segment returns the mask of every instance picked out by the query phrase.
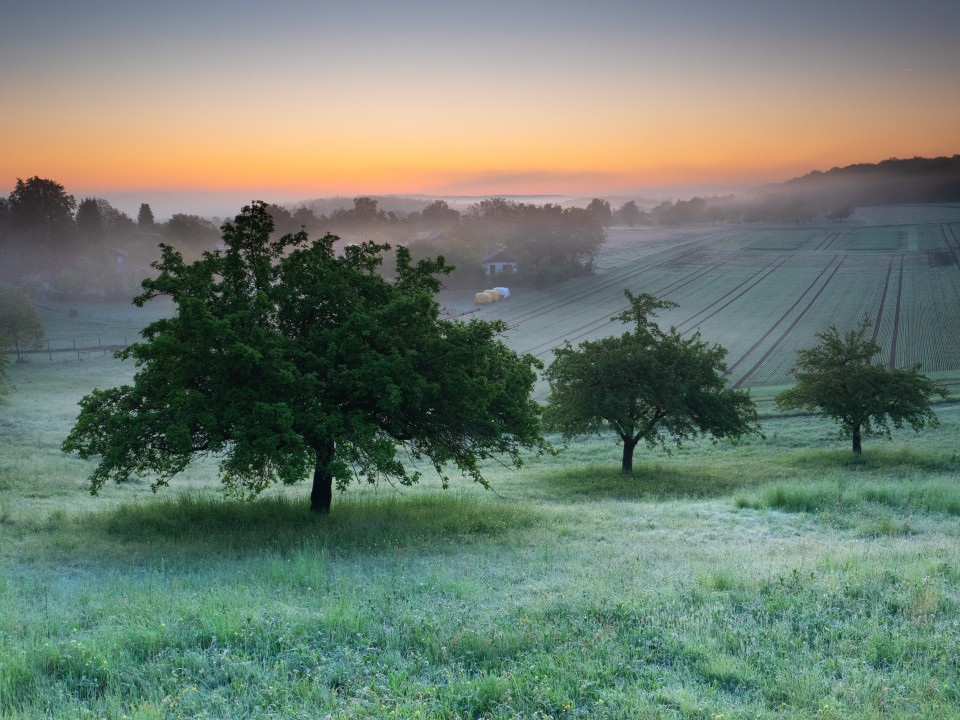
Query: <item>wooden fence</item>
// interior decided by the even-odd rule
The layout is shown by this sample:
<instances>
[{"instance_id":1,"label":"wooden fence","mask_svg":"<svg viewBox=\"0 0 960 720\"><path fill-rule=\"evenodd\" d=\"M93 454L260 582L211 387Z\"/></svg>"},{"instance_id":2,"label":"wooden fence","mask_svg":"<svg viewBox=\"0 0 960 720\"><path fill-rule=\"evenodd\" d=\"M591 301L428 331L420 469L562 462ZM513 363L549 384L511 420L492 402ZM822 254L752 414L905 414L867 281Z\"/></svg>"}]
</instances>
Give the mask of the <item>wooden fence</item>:
<instances>
[{"instance_id":1,"label":"wooden fence","mask_svg":"<svg viewBox=\"0 0 960 720\"><path fill-rule=\"evenodd\" d=\"M98 336L96 345L79 343L74 338L72 347L64 347L52 348L48 342L46 347L41 349L22 349L18 351L12 348L6 350L7 354L17 357L17 361L21 361L23 356L34 355L47 355L52 362L54 354L70 353L75 354L79 360L83 355L95 353L107 355L128 347L127 338L124 339L122 344L104 344Z\"/></svg>"}]
</instances>

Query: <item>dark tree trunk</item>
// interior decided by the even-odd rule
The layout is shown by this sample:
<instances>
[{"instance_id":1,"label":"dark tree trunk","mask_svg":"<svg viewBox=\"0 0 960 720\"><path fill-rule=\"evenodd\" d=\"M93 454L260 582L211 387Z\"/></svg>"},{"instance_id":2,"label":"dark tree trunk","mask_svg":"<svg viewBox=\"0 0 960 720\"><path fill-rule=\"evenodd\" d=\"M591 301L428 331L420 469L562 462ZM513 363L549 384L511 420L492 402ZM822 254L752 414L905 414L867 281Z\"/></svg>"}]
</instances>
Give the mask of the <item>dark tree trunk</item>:
<instances>
[{"instance_id":1,"label":"dark tree trunk","mask_svg":"<svg viewBox=\"0 0 960 720\"><path fill-rule=\"evenodd\" d=\"M862 453L860 427L858 426L854 428L852 438L852 448L854 453L858 455Z\"/></svg>"},{"instance_id":2,"label":"dark tree trunk","mask_svg":"<svg viewBox=\"0 0 960 720\"><path fill-rule=\"evenodd\" d=\"M622 474L632 474L633 466L633 453L638 441L631 438L623 439Z\"/></svg>"},{"instance_id":3,"label":"dark tree trunk","mask_svg":"<svg viewBox=\"0 0 960 720\"><path fill-rule=\"evenodd\" d=\"M330 470L330 463L333 458L334 450L332 442L329 446L317 451L316 456L313 483L310 499L310 512L321 514L329 514L331 509L333 479Z\"/></svg>"}]
</instances>

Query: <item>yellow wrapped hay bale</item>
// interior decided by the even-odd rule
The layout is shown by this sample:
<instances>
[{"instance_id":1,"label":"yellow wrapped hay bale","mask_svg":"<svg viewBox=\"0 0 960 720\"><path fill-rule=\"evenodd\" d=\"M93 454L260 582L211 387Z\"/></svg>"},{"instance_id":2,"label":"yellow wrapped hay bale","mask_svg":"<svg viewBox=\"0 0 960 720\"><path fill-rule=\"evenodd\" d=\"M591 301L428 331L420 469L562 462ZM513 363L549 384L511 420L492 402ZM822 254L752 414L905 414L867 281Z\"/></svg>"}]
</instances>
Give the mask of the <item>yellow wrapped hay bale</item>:
<instances>
[{"instance_id":1,"label":"yellow wrapped hay bale","mask_svg":"<svg viewBox=\"0 0 960 720\"><path fill-rule=\"evenodd\" d=\"M503 295L498 290L492 289L483 290L484 294L490 295L493 302L499 301L503 299Z\"/></svg>"},{"instance_id":2,"label":"yellow wrapped hay bale","mask_svg":"<svg viewBox=\"0 0 960 720\"><path fill-rule=\"evenodd\" d=\"M493 302L493 298L489 294L485 292L475 294L474 300L475 304L487 304Z\"/></svg>"}]
</instances>

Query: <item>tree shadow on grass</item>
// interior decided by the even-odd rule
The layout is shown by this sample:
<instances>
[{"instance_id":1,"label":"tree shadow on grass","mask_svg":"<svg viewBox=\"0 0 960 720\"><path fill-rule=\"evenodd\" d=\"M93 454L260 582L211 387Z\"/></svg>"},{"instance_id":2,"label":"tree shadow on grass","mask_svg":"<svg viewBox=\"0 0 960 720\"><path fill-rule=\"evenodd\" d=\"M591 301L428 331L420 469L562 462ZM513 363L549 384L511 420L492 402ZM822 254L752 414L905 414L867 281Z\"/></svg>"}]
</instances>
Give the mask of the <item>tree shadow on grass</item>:
<instances>
[{"instance_id":1,"label":"tree shadow on grass","mask_svg":"<svg viewBox=\"0 0 960 720\"><path fill-rule=\"evenodd\" d=\"M337 555L422 551L441 552L447 547L485 540L504 542L513 531L526 529L540 521L540 514L531 506L452 494L417 494L337 498L330 516L310 514L307 502L280 498L263 498L248 502L188 495L120 505L109 510L73 515L59 514L47 520L47 528L63 535L73 533L82 540L82 546L73 546L74 551L86 548L91 554L120 557L153 557L176 556L194 559L213 556L244 556L259 552L282 552L312 547Z\"/></svg>"},{"instance_id":2,"label":"tree shadow on grass","mask_svg":"<svg viewBox=\"0 0 960 720\"><path fill-rule=\"evenodd\" d=\"M650 501L681 498L714 498L731 494L747 485L755 484L731 468L718 469L707 467L667 467L657 464L634 466L633 475L624 475L619 468L593 466L543 473L539 477L539 488L543 498L558 501L594 501L609 500Z\"/></svg>"},{"instance_id":3,"label":"tree shadow on grass","mask_svg":"<svg viewBox=\"0 0 960 720\"><path fill-rule=\"evenodd\" d=\"M927 451L906 447L896 447L877 445L873 447L866 447L860 456L847 449L813 450L809 449L785 454L779 458L779 464L789 466L808 471L834 472L840 468L856 472L867 472L900 476L921 472L957 472L960 468L960 458L955 454L947 454L937 451Z\"/></svg>"}]
</instances>

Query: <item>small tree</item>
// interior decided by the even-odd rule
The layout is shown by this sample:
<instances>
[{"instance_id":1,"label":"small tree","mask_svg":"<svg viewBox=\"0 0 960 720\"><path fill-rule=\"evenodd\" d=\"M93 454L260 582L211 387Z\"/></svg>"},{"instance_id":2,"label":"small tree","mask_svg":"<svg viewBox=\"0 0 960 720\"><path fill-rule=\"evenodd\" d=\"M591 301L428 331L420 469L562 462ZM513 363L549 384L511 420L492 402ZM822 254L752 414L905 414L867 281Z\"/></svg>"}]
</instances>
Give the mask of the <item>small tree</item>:
<instances>
[{"instance_id":1,"label":"small tree","mask_svg":"<svg viewBox=\"0 0 960 720\"><path fill-rule=\"evenodd\" d=\"M146 326L143 341L117 353L121 359L133 358L139 368L133 385L93 392L81 401L81 414L62 447L85 458L101 456L90 482L93 494L110 478L119 483L139 475L154 475L154 490L185 468L194 456L219 455L222 480L229 491L251 497L275 482L295 483L312 471L311 511L329 513L333 484L343 489L353 477L392 477L407 485L420 478L402 459L427 460L447 483L443 465L449 463L485 486L479 461L500 454L521 465L520 449L544 449L538 406L530 397L539 362L530 355L519 357L495 337L505 326L499 322L441 320L433 297L449 269L441 259L412 264L406 248L397 248L395 281L389 282L376 272L385 246L368 243L347 247L340 257L334 251L332 234L309 244L305 231L272 241L273 221L265 204L258 201L222 227L225 251L208 252L191 265L166 245L156 278L143 281L144 293L133 300L138 307L156 296L169 295L177 307L175 315Z\"/></svg>"},{"instance_id":2,"label":"small tree","mask_svg":"<svg viewBox=\"0 0 960 720\"><path fill-rule=\"evenodd\" d=\"M841 437L852 437L852 451L861 454L861 440L863 436L891 436L891 424L899 430L906 422L917 432L927 425L935 426L939 421L930 407L933 396L946 397L948 393L920 372L920 364L908 369L888 368L870 361L882 349L867 333L873 323L865 317L860 326L842 336L834 325L817 335L821 342L815 347L799 351L796 363L791 371L798 382L795 386L776 395L776 405L783 410L800 409L818 413L839 423Z\"/></svg>"},{"instance_id":3,"label":"small tree","mask_svg":"<svg viewBox=\"0 0 960 720\"><path fill-rule=\"evenodd\" d=\"M0 353L11 349L15 352L18 362L23 362L22 351L29 349L41 349L46 341L42 322L32 300L28 294L18 287L10 287L0 290Z\"/></svg>"},{"instance_id":4,"label":"small tree","mask_svg":"<svg viewBox=\"0 0 960 720\"><path fill-rule=\"evenodd\" d=\"M841 206L827 212L826 217L834 222L841 222L849 218L853 213L855 209L851 203L846 203Z\"/></svg>"},{"instance_id":5,"label":"small tree","mask_svg":"<svg viewBox=\"0 0 960 720\"><path fill-rule=\"evenodd\" d=\"M9 362L9 358L6 351L7 343L4 333L0 332L0 396L5 395L9 389L10 379L6 371Z\"/></svg>"},{"instance_id":6,"label":"small tree","mask_svg":"<svg viewBox=\"0 0 960 720\"><path fill-rule=\"evenodd\" d=\"M648 294L634 295L626 290L631 308L612 320L635 323L635 329L620 336L584 342L575 350L569 343L554 351L555 359L545 373L552 390L545 412L546 427L558 430L567 438L598 431L609 424L623 443L622 472L631 474L634 449L643 440L649 448L665 447L670 439L679 447L683 441L702 436L738 438L747 433L759 433L756 410L747 392L727 389L724 378L726 350L718 345L710 347L696 334L686 340L673 328L665 334L650 318L656 310L674 307L675 303L659 300Z\"/></svg>"}]
</instances>

